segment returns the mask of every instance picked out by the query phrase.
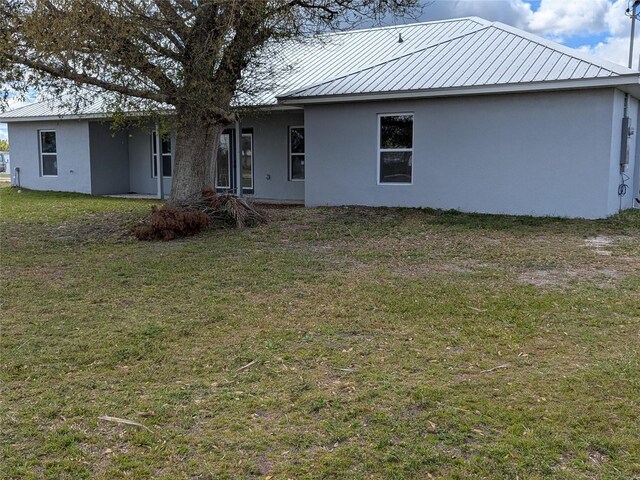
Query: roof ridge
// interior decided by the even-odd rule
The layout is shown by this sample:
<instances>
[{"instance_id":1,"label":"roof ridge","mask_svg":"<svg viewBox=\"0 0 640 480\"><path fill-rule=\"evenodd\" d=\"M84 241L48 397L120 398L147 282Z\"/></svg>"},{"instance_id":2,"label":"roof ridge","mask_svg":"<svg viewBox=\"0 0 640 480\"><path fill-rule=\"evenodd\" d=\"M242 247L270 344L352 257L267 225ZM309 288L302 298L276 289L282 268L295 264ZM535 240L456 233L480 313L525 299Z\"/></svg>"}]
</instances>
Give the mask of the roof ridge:
<instances>
[{"instance_id":1,"label":"roof ridge","mask_svg":"<svg viewBox=\"0 0 640 480\"><path fill-rule=\"evenodd\" d=\"M593 66L606 69L618 75L623 75L639 72L624 66L607 60L598 56L569 47L560 43L509 25L496 21L491 23L491 26L526 39L541 46L554 50L578 60L588 63Z\"/></svg>"},{"instance_id":2,"label":"roof ridge","mask_svg":"<svg viewBox=\"0 0 640 480\"><path fill-rule=\"evenodd\" d=\"M402 28L406 28L427 25L432 25L442 23L449 23L465 21L472 21L477 23L482 26L489 26L491 22L480 17L474 16L469 16L457 18L436 20L421 22L417 22L400 25L392 25L364 28L333 32L329 32L317 35L317 36L321 37L345 35L364 33L373 31L397 29Z\"/></svg>"},{"instance_id":3,"label":"roof ridge","mask_svg":"<svg viewBox=\"0 0 640 480\"><path fill-rule=\"evenodd\" d=\"M350 72L328 79L290 91L277 97L286 97L295 95L311 88L316 88L320 86L340 80L350 76L356 75L365 71L370 70L415 54L421 53L432 48L434 48L446 43L465 37L465 36L475 34L491 27L491 23L467 32L452 36L445 39L441 39L424 47L418 49L381 62L376 64L370 65L354 71Z\"/></svg>"}]
</instances>

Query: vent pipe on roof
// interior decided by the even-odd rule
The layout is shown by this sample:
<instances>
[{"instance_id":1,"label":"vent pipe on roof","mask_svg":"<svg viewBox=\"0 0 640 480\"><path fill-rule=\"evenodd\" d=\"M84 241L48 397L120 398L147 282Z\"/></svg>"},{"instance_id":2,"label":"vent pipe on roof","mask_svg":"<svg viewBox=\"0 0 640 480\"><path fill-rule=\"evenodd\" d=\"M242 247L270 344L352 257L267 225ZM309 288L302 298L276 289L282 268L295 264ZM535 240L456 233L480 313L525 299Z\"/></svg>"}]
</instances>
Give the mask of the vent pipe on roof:
<instances>
[{"instance_id":1,"label":"vent pipe on roof","mask_svg":"<svg viewBox=\"0 0 640 480\"><path fill-rule=\"evenodd\" d=\"M401 33L399 33L398 39L398 43L403 43L404 40L403 39Z\"/></svg>"}]
</instances>

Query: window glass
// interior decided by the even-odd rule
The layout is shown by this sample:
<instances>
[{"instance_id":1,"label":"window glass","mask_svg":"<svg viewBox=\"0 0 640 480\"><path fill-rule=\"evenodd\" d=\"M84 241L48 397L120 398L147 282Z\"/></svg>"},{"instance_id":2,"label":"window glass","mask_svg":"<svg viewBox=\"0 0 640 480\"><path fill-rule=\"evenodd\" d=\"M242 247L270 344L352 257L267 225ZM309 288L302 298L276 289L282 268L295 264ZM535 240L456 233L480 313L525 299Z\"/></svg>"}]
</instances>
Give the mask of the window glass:
<instances>
[{"instance_id":1,"label":"window glass","mask_svg":"<svg viewBox=\"0 0 640 480\"><path fill-rule=\"evenodd\" d=\"M230 188L230 134L221 134L216 162L216 187L221 188Z\"/></svg>"},{"instance_id":2,"label":"window glass","mask_svg":"<svg viewBox=\"0 0 640 480\"><path fill-rule=\"evenodd\" d=\"M252 166L253 162L253 147L252 143L253 135L250 133L243 133L241 139L242 165L242 187L250 189L253 188Z\"/></svg>"},{"instance_id":3,"label":"window glass","mask_svg":"<svg viewBox=\"0 0 640 480\"><path fill-rule=\"evenodd\" d=\"M304 134L304 128L294 127L296 128L291 127L291 153L296 153L303 154L305 153Z\"/></svg>"},{"instance_id":4,"label":"window glass","mask_svg":"<svg viewBox=\"0 0 640 480\"><path fill-rule=\"evenodd\" d=\"M290 145L289 159L290 163L289 169L290 173L290 180L304 180L305 176L305 142L304 127L290 127L289 143Z\"/></svg>"},{"instance_id":5,"label":"window glass","mask_svg":"<svg viewBox=\"0 0 640 480\"><path fill-rule=\"evenodd\" d=\"M413 115L404 115L392 116L380 116L380 149L390 149L405 148L409 149L413 147Z\"/></svg>"},{"instance_id":6,"label":"window glass","mask_svg":"<svg viewBox=\"0 0 640 480\"><path fill-rule=\"evenodd\" d=\"M411 183L412 177L412 152L408 151L395 152L391 151L387 151L380 154L380 183Z\"/></svg>"},{"instance_id":7,"label":"window glass","mask_svg":"<svg viewBox=\"0 0 640 480\"><path fill-rule=\"evenodd\" d=\"M169 135L163 135L161 140L162 156L161 155L163 173L163 177L172 177L172 150L171 139ZM152 137L152 166L153 176L157 177L158 174L157 169L157 151L156 132L153 132Z\"/></svg>"},{"instance_id":8,"label":"window glass","mask_svg":"<svg viewBox=\"0 0 640 480\"><path fill-rule=\"evenodd\" d=\"M42 155L42 169L43 175L50 176L57 176L57 155Z\"/></svg>"},{"instance_id":9,"label":"window glass","mask_svg":"<svg viewBox=\"0 0 640 480\"><path fill-rule=\"evenodd\" d=\"M56 133L53 131L47 131L45 132L40 132L41 138L41 151L44 155L44 153L53 153L53 154L57 153L56 140Z\"/></svg>"},{"instance_id":10,"label":"window glass","mask_svg":"<svg viewBox=\"0 0 640 480\"><path fill-rule=\"evenodd\" d=\"M305 176L305 155L291 155L291 180L304 180Z\"/></svg>"}]
</instances>

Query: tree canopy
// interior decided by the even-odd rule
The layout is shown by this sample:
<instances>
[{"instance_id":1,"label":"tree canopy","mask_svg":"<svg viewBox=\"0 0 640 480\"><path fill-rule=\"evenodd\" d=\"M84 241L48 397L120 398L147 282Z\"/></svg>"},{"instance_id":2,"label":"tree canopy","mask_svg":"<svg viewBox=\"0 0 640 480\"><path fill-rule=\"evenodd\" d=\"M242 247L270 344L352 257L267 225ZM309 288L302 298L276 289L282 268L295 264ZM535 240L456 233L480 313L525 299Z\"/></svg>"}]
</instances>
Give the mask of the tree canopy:
<instances>
[{"instance_id":1,"label":"tree canopy","mask_svg":"<svg viewBox=\"0 0 640 480\"><path fill-rule=\"evenodd\" d=\"M213 164L221 127L234 119L233 100L239 95L250 97L269 84L274 63L265 58L278 50L267 48L283 41L308 37L319 32L350 27L364 20L378 19L385 15L404 15L418 8L419 0L3 0L0 4L0 85L5 85L4 102L10 92L46 91L55 96L71 92L67 98L77 101L99 97L109 112L158 112L170 107L176 114L171 116L177 136L171 200L177 201L190 197L213 185Z\"/></svg>"}]
</instances>

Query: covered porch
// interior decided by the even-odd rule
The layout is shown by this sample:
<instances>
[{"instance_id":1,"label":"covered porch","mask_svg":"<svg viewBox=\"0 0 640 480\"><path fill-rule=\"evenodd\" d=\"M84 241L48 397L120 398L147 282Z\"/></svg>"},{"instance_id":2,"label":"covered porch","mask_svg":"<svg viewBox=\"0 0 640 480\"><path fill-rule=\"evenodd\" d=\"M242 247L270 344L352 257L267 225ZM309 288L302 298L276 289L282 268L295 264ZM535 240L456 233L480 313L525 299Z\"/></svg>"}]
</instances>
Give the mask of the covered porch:
<instances>
[{"instance_id":1,"label":"covered porch","mask_svg":"<svg viewBox=\"0 0 640 480\"><path fill-rule=\"evenodd\" d=\"M216 191L227 192L267 202L300 204L304 203L305 188L304 175L304 114L302 110L290 110L246 117L225 129L221 136L216 164ZM171 133L163 136L156 134L157 130L154 125L122 131L112 131L108 123L92 121L89 126L92 194L134 198L166 198L170 194L173 175L175 135Z\"/></svg>"}]
</instances>

